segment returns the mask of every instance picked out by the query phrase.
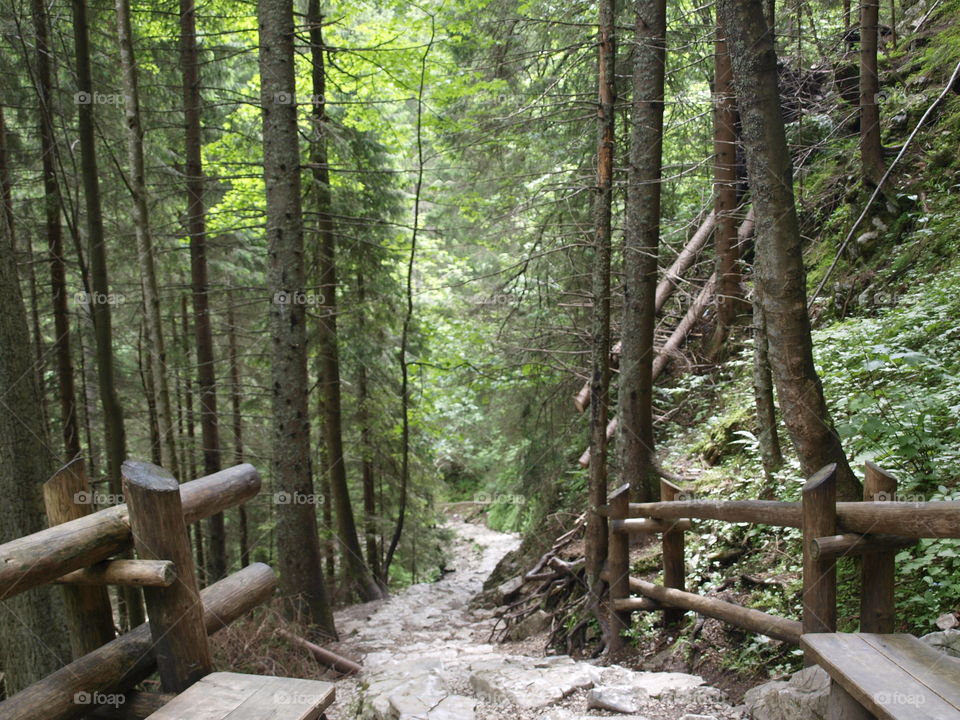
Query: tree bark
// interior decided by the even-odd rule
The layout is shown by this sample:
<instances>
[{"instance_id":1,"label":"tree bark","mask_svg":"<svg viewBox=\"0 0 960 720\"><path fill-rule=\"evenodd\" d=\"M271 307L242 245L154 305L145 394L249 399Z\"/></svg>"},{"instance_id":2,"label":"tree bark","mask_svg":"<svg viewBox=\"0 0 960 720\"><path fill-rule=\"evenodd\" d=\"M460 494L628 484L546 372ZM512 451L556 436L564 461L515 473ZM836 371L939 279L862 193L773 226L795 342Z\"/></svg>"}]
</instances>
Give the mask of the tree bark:
<instances>
[{"instance_id":1,"label":"tree bark","mask_svg":"<svg viewBox=\"0 0 960 720\"><path fill-rule=\"evenodd\" d=\"M198 477L196 462L197 455L195 426L194 397L191 380L193 376L192 369L193 354L190 339L188 304L185 294L181 299L181 350L188 369L186 373L187 380L184 385L186 411L185 409L186 439L183 465L189 479L192 480ZM199 522L194 525L192 529L198 577L201 586L205 584L206 578L206 569L202 526Z\"/></svg>"},{"instance_id":2,"label":"tree bark","mask_svg":"<svg viewBox=\"0 0 960 720\"><path fill-rule=\"evenodd\" d=\"M294 88L294 24L292 0L258 0L260 50L261 100L263 117L264 173L267 209L268 287L271 297L272 374L273 414L272 473L277 490L292 500L299 496L313 498L313 483L310 464L309 415L307 405L307 349L305 305L285 300L304 296L304 248L297 115ZM287 603L287 612L331 635L336 636L332 613L327 600L313 504L293 501L277 505L277 546L281 580L281 592Z\"/></svg>"},{"instance_id":3,"label":"tree bark","mask_svg":"<svg viewBox=\"0 0 960 720\"><path fill-rule=\"evenodd\" d=\"M53 78L52 61L54 53L49 40L49 26L45 1L33 0L33 18L36 47L36 90L39 106L40 150L41 154L45 205L45 219L54 324L54 348L57 359L58 390L60 403L61 430L65 458L68 463L80 454L79 433L77 420L74 373L71 349L71 340L61 217L61 201L57 170L58 151L52 121Z\"/></svg>"},{"instance_id":4,"label":"tree bark","mask_svg":"<svg viewBox=\"0 0 960 720\"><path fill-rule=\"evenodd\" d=\"M878 65L877 53L878 49L879 0L861 0L860 7L860 146L863 180L872 187L878 185L884 173L882 154L878 98L879 92Z\"/></svg>"},{"instance_id":5,"label":"tree bark","mask_svg":"<svg viewBox=\"0 0 960 720\"><path fill-rule=\"evenodd\" d=\"M598 606L603 585L601 577L607 553L607 520L596 510L607 502L607 444L606 430L609 402L611 334L610 324L611 227L615 117L615 69L614 0L600 0L598 37L597 173L597 182L594 201L594 237L593 242L591 355L592 360L590 408L591 455L593 459L589 471L589 509L585 534L585 550L587 578L593 608Z\"/></svg>"},{"instance_id":6,"label":"tree bark","mask_svg":"<svg viewBox=\"0 0 960 720\"><path fill-rule=\"evenodd\" d=\"M718 12L725 27L739 29L727 37L743 130L743 136L755 214L757 288L767 324L771 368L784 420L805 474L810 476L830 463L836 463L840 499L853 499L861 494L860 484L852 472L828 414L822 388L813 360L809 318L806 308L805 274L793 189L792 167L780 108L775 51L759 0L718 0Z\"/></svg>"},{"instance_id":7,"label":"tree bark","mask_svg":"<svg viewBox=\"0 0 960 720\"><path fill-rule=\"evenodd\" d=\"M187 198L187 230L190 238L191 278L197 365L198 389L204 468L206 475L220 470L221 464L214 357L210 312L206 245L203 168L202 163L201 111L202 105L194 0L180 0L180 49L185 130L185 167ZM206 574L208 583L220 580L226 573L226 540L223 514L217 514L207 520Z\"/></svg>"},{"instance_id":8,"label":"tree bark","mask_svg":"<svg viewBox=\"0 0 960 720\"><path fill-rule=\"evenodd\" d=\"M170 396L164 335L161 321L159 292L150 224L143 142L143 130L140 112L138 80L132 31L129 0L116 0L117 30L120 52L124 98L123 106L127 132L129 172L128 184L133 198L133 216L145 313L144 318L148 344L146 350L150 358L151 375L155 405L161 465L172 473L177 471L177 444Z\"/></svg>"},{"instance_id":9,"label":"tree bark","mask_svg":"<svg viewBox=\"0 0 960 720\"><path fill-rule=\"evenodd\" d=\"M738 224L736 216L737 206L736 115L730 61L726 44L726 30L718 20L716 29L714 75L714 209L716 220L714 239L717 261L716 328L707 353L715 359L721 356L728 336L742 303L743 296L739 266Z\"/></svg>"},{"instance_id":10,"label":"tree bark","mask_svg":"<svg viewBox=\"0 0 960 720\"><path fill-rule=\"evenodd\" d=\"M773 384L770 366L767 333L761 304L756 297L753 304L754 332L754 347L752 377L753 381L755 404L759 428L758 437L763 467L767 479L771 479L773 475L783 464L783 457L777 427Z\"/></svg>"},{"instance_id":11,"label":"tree bark","mask_svg":"<svg viewBox=\"0 0 960 720\"><path fill-rule=\"evenodd\" d=\"M329 478L336 512L337 531L344 570L349 569L349 577L363 601L378 599L384 595L364 560L358 536L347 480L342 434L341 392L337 320L337 281L336 236L333 220L326 136L327 128L324 54L326 50L322 33L323 17L320 12L319 0L311 0L308 6L308 16L311 44L313 102L312 119L315 133L311 147L311 162L313 169L313 189L317 204L319 244L318 265L322 303L318 335L321 369L321 391L324 397L324 429Z\"/></svg>"},{"instance_id":12,"label":"tree bark","mask_svg":"<svg viewBox=\"0 0 960 720\"><path fill-rule=\"evenodd\" d=\"M78 96L88 101L78 103L78 129L88 242L90 292L87 305L93 322L98 388L103 415L108 483L111 494L118 497L122 494L121 467L127 452L124 413L116 388L112 325L112 315L106 243L103 222L94 126L93 88L89 46L89 32L86 0L72 0L74 39ZM141 593L137 588L125 587L120 590L119 611L121 626L126 629L142 624L145 619Z\"/></svg>"},{"instance_id":13,"label":"tree bark","mask_svg":"<svg viewBox=\"0 0 960 720\"><path fill-rule=\"evenodd\" d=\"M366 561L375 579L381 582L380 553L377 538L377 526L374 463L374 448L369 405L369 386L366 362L360 362L358 370L358 418L360 426L361 448L362 455L361 470L363 496ZM364 311L366 304L366 293L365 280L362 270L357 271L357 286L361 327L365 326ZM381 590L386 588L381 584Z\"/></svg>"},{"instance_id":14,"label":"tree bark","mask_svg":"<svg viewBox=\"0 0 960 720\"><path fill-rule=\"evenodd\" d=\"M0 331L0 387L4 388L0 414L0 493L4 499L0 504L0 538L11 539L34 533L45 527L40 485L52 474L51 449L47 446L39 415L39 394L31 368L33 362L25 307L22 299L13 250L8 231L0 226ZM9 696L56 669L71 656L65 632L51 632L51 628L64 628L66 622L60 600L51 587L42 587L6 600L0 595L4 608L0 615L0 665L5 673L4 684Z\"/></svg>"},{"instance_id":15,"label":"tree bark","mask_svg":"<svg viewBox=\"0 0 960 720\"><path fill-rule=\"evenodd\" d=\"M243 422L241 408L240 376L237 341L237 332L233 293L228 294L227 316L228 330L228 346L231 384L231 401L234 459L234 464L240 464L244 463ZM250 554L246 506L242 503L238 508L238 516L239 536L238 541L241 568L250 564Z\"/></svg>"},{"instance_id":16,"label":"tree bark","mask_svg":"<svg viewBox=\"0 0 960 720\"><path fill-rule=\"evenodd\" d=\"M659 478L656 472L653 423L653 384L654 334L660 226L665 59L666 51L666 0L638 0L636 4L636 47L634 52L632 122L627 199L624 234L624 306L619 391L621 476L631 484L632 496L642 502L659 497Z\"/></svg>"}]
</instances>

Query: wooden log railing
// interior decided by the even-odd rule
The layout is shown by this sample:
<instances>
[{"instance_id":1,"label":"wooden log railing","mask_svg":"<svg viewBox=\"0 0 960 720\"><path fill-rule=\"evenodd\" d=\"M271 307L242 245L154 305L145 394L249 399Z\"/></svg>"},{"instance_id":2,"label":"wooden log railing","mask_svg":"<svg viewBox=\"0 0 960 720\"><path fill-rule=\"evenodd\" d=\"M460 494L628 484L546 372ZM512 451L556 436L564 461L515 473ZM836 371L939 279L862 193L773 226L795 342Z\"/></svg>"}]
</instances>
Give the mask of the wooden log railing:
<instances>
[{"instance_id":1,"label":"wooden log railing","mask_svg":"<svg viewBox=\"0 0 960 720\"><path fill-rule=\"evenodd\" d=\"M756 633L798 644L802 633L836 632L837 626L836 558L849 555L862 556L860 618L861 632L892 633L895 616L894 597L895 553L922 538L960 538L960 502L897 502L895 477L870 462L866 465L863 502L836 502L836 466L828 465L809 479L802 490L802 502L689 500L675 485L663 482L660 502L628 503L628 485L618 488L599 511L609 518L608 568L605 576L610 587L611 636L608 640L614 650L622 646L622 637L611 637L629 628L631 611L663 611L666 625L677 621L687 610L718 619ZM684 589L684 533L692 528L692 520L709 520L800 528L803 534L803 621L781 618L719 599L697 595ZM662 533L663 586L629 577L629 535ZM631 591L643 597L630 597Z\"/></svg>"},{"instance_id":2,"label":"wooden log railing","mask_svg":"<svg viewBox=\"0 0 960 720\"><path fill-rule=\"evenodd\" d=\"M260 477L251 465L241 465L180 485L165 469L146 463L128 461L123 464L123 488L128 503L92 513L77 493L86 492L86 478L81 465L67 465L43 487L51 525L47 530L0 545L0 600L49 582L62 586L75 660L0 703L0 718L15 720L62 720L83 716L100 716L96 698L126 693L157 669L164 692L179 693L213 670L207 637L271 597L278 580L270 568L257 562L199 592L186 526L252 498L260 490ZM115 638L111 620L107 629L92 633L84 621L89 617L112 616L105 586L142 587L151 621ZM134 547L139 559L110 558ZM142 697L143 708L156 708L157 698Z\"/></svg>"},{"instance_id":3,"label":"wooden log railing","mask_svg":"<svg viewBox=\"0 0 960 720\"><path fill-rule=\"evenodd\" d=\"M131 547L130 509L123 503L0 545L0 601L52 581L70 572L93 565ZM252 465L242 464L181 485L179 489L184 521L187 525L216 514L251 499L260 491L261 477Z\"/></svg>"}]
</instances>

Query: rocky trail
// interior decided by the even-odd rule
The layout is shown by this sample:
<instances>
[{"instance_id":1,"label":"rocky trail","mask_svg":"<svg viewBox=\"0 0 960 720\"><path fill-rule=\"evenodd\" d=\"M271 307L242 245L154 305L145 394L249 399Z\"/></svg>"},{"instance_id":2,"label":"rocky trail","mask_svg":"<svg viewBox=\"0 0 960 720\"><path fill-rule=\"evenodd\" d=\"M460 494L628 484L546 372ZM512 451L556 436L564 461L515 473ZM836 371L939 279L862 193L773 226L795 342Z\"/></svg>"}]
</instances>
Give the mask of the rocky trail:
<instances>
[{"instance_id":1,"label":"rocky trail","mask_svg":"<svg viewBox=\"0 0 960 720\"><path fill-rule=\"evenodd\" d=\"M495 619L492 611L468 607L501 557L519 545L519 538L454 518L449 522L456 535L449 565L454 571L436 583L413 585L385 600L345 608L336 618L342 639L335 649L364 663L361 675L337 682L337 701L328 713L329 720L526 720L533 717L548 720L587 720L612 716L632 720L739 720L747 717L743 709L731 706L721 691L704 685L701 678L688 674L640 672L614 665L605 666L560 655L545 655L535 641L495 645L488 642Z\"/></svg>"}]
</instances>

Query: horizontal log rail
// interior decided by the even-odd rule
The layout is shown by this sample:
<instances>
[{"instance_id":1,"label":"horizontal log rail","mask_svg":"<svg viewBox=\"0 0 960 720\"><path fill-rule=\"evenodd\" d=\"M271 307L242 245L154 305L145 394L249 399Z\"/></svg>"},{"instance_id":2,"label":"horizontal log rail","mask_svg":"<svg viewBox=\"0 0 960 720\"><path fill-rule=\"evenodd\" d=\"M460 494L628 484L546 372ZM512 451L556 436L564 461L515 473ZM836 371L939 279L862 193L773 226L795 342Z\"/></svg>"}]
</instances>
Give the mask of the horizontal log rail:
<instances>
[{"instance_id":1,"label":"horizontal log rail","mask_svg":"<svg viewBox=\"0 0 960 720\"><path fill-rule=\"evenodd\" d=\"M55 584L136 586L151 587L169 587L176 580L176 567L173 562L165 560L141 560L119 559L104 562L96 565L71 572L55 580Z\"/></svg>"},{"instance_id":2,"label":"horizontal log rail","mask_svg":"<svg viewBox=\"0 0 960 720\"><path fill-rule=\"evenodd\" d=\"M0 601L40 585L52 582L64 575L100 562L132 546L129 511L123 503L0 545ZM216 514L249 500L260 492L261 480L257 470L250 464L241 464L180 485L180 493L184 519L187 525Z\"/></svg>"},{"instance_id":3,"label":"horizontal log rail","mask_svg":"<svg viewBox=\"0 0 960 720\"><path fill-rule=\"evenodd\" d=\"M671 521L666 521L655 519L634 519L616 519L610 521L610 529L615 532L623 532L631 534L652 533L662 533L671 530L692 530L692 523L690 520L682 519Z\"/></svg>"},{"instance_id":4,"label":"horizontal log rail","mask_svg":"<svg viewBox=\"0 0 960 720\"><path fill-rule=\"evenodd\" d=\"M836 503L837 520L844 533L896 535L907 538L960 538L960 502L952 501L917 502L865 501ZM685 500L679 501L644 503L629 503L630 518L687 519L699 519L749 523L783 527L802 527L801 503L757 500L730 501Z\"/></svg>"},{"instance_id":5,"label":"horizontal log rail","mask_svg":"<svg viewBox=\"0 0 960 720\"><path fill-rule=\"evenodd\" d=\"M7 720L67 720L88 714L93 708L76 700L121 692L131 688L151 674L156 668L156 658L152 650L155 645L147 622L61 668L0 703L0 718ZM200 595L203 606L203 620L206 633L213 634L271 597L277 585L277 579L270 566L255 563L204 589Z\"/></svg>"},{"instance_id":6,"label":"horizontal log rail","mask_svg":"<svg viewBox=\"0 0 960 720\"><path fill-rule=\"evenodd\" d=\"M693 611L705 616L721 620L753 632L777 639L799 644L802 628L801 622L771 615L762 611L676 589L663 587L637 578L631 578L629 582L630 589L647 597L662 605ZM618 607L615 600L614 607Z\"/></svg>"},{"instance_id":7,"label":"horizontal log rail","mask_svg":"<svg viewBox=\"0 0 960 720\"><path fill-rule=\"evenodd\" d=\"M660 502L628 503L625 485L612 493L606 505L595 510L609 519L610 604L618 621L608 634L610 647L623 647L622 633L629 627L631 611L663 609L665 626L677 620L677 609L719 619L750 631L798 644L801 634L837 631L837 558L846 555L862 555L860 624L861 632L892 633L895 615L894 598L896 551L913 545L921 538L960 538L960 502L896 502L897 478L869 461L864 470L864 502L836 502L836 466L831 463L813 475L804 485L801 503L760 500L690 500L679 488L662 482ZM683 586L684 558L683 530L688 530L692 519L744 523L802 529L803 564L802 621L790 620L720 600L687 592ZM643 532L663 532L662 555L663 585L629 577L629 534ZM642 597L630 597L631 591Z\"/></svg>"},{"instance_id":8,"label":"horizontal log rail","mask_svg":"<svg viewBox=\"0 0 960 720\"><path fill-rule=\"evenodd\" d=\"M890 535L872 535L850 533L821 537L813 539L811 551L815 559L822 557L863 555L900 550L915 545L919 539Z\"/></svg>"}]
</instances>

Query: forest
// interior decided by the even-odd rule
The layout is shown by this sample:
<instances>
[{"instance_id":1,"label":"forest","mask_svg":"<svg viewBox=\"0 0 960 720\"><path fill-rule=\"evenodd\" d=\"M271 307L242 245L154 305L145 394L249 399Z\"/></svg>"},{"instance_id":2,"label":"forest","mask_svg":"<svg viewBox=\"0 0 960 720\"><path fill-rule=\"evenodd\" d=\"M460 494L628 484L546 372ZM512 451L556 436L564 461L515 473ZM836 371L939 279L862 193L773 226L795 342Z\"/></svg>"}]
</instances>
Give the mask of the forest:
<instances>
[{"instance_id":1,"label":"forest","mask_svg":"<svg viewBox=\"0 0 960 720\"><path fill-rule=\"evenodd\" d=\"M262 490L206 514L185 512L197 593L258 562L272 566L280 582L268 614L237 628L259 638L261 626L351 655L352 608L463 574L463 542L481 548L511 534L479 597L498 605L490 635L513 641L536 634L551 651L586 658L671 656L677 668L739 683L789 675L804 665L795 641L810 623L808 524L762 513L807 511L809 485L830 467L830 516L810 538L857 536L889 561L889 616L873 631L919 635L960 625L960 525L860 527L846 505L913 502L918 517L960 501L960 0L604 0L555 3L545 0L256 0L2 0L0 65L0 546L62 522L122 506L142 460L179 483L256 471ZM71 596L52 586L14 591L0 584L0 699L12 696L82 654L68 632ZM659 577L665 587L785 619L773 634L712 636L671 598L639 589ZM836 595L822 631L856 632L869 563L852 550L829 567ZM109 592L104 643L160 614L149 591L121 582ZM217 662L248 671L287 667L281 659L253 669L233 634L213 648ZM67 473L79 483L67 515L55 520L48 481ZM755 515L702 514L707 503L761 502ZM266 641L256 656L288 658L290 643ZM689 513L661 514L667 501L691 502Z\"/></svg>"}]
</instances>

